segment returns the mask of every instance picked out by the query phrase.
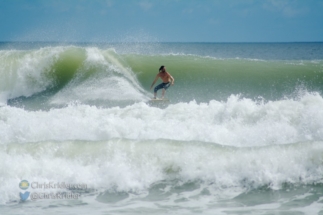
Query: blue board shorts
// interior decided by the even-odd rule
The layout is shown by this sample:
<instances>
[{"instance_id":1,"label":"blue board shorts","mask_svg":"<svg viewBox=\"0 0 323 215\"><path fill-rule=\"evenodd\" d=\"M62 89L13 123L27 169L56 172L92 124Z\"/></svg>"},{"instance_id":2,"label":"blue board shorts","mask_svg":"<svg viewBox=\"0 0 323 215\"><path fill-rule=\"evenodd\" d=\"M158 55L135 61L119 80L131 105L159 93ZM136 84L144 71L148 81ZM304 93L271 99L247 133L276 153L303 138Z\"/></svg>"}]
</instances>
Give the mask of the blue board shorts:
<instances>
[{"instance_id":1,"label":"blue board shorts","mask_svg":"<svg viewBox=\"0 0 323 215\"><path fill-rule=\"evenodd\" d=\"M160 89L164 88L165 90L169 87L171 83L169 82L167 83L162 83L155 87L154 90L155 93Z\"/></svg>"}]
</instances>

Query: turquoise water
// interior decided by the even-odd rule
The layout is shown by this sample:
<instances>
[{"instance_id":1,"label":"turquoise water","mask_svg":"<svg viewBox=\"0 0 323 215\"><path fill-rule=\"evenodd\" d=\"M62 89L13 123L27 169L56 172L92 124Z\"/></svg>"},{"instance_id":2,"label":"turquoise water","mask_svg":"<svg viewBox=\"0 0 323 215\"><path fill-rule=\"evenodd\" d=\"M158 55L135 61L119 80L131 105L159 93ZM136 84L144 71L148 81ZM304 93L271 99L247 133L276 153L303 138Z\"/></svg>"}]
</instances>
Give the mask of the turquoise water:
<instances>
[{"instance_id":1,"label":"turquoise water","mask_svg":"<svg viewBox=\"0 0 323 215\"><path fill-rule=\"evenodd\" d=\"M218 44L214 43L67 44L49 43L0 43L0 137L1 179L0 214L164 214L168 213L181 214L322 214L323 132L323 43ZM166 95L170 102L151 103L152 92L149 88L161 64L165 66L175 79L175 84L167 90ZM79 189L57 186L61 184L84 185ZM30 184L26 190L19 187L21 180L27 180ZM18 194L30 191L30 195L24 202ZM65 197L57 198L63 193Z\"/></svg>"}]
</instances>

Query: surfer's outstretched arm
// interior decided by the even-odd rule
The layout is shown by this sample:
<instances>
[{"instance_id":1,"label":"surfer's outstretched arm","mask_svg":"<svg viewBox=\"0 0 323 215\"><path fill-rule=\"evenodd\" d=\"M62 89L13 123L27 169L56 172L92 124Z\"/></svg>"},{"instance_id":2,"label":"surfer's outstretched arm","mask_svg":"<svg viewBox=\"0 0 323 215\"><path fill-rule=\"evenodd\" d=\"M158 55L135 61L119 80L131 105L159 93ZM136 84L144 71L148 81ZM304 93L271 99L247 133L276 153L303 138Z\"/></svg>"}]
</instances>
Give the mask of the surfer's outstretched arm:
<instances>
[{"instance_id":1,"label":"surfer's outstretched arm","mask_svg":"<svg viewBox=\"0 0 323 215\"><path fill-rule=\"evenodd\" d=\"M150 88L151 90L152 88L158 79L159 77L157 73L156 77L153 82Z\"/></svg>"}]
</instances>

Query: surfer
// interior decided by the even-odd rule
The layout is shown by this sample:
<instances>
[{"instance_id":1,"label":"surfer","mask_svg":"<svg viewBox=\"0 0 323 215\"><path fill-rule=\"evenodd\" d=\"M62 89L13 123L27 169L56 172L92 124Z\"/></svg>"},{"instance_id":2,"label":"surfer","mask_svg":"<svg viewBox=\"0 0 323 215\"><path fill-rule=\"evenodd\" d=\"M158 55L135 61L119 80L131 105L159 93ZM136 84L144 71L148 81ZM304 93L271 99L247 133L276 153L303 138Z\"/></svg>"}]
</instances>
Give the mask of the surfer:
<instances>
[{"instance_id":1,"label":"surfer","mask_svg":"<svg viewBox=\"0 0 323 215\"><path fill-rule=\"evenodd\" d=\"M166 90L169 86L174 84L174 78L166 71L166 67L164 66L162 66L159 68L159 72L156 76L156 77L153 82L150 88L151 90L152 88L158 79L159 78L161 78L163 82L155 87L154 90L154 99L156 99L157 93L157 92L159 89L163 89L162 92L162 98L164 98L164 95Z\"/></svg>"}]
</instances>

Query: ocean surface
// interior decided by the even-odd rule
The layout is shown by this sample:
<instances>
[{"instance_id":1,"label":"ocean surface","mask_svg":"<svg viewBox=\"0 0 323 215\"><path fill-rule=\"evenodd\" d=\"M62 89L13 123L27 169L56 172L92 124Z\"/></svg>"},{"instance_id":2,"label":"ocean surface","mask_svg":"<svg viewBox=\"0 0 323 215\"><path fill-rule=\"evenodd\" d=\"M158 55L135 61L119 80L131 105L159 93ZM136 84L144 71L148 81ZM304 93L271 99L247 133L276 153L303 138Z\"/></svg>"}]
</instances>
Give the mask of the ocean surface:
<instances>
[{"instance_id":1,"label":"ocean surface","mask_svg":"<svg viewBox=\"0 0 323 215\"><path fill-rule=\"evenodd\" d=\"M94 214L256 214L279 214L283 215L314 214L323 215L323 43L97 43L3 43L0 49L0 214ZM175 84L166 91L166 102L150 102L154 92L149 88L162 64L175 79Z\"/></svg>"}]
</instances>

